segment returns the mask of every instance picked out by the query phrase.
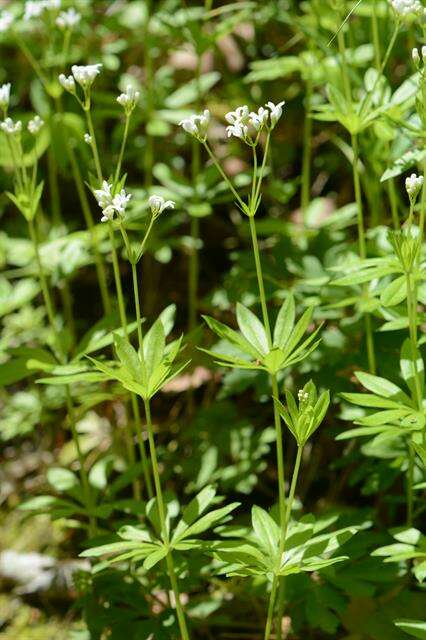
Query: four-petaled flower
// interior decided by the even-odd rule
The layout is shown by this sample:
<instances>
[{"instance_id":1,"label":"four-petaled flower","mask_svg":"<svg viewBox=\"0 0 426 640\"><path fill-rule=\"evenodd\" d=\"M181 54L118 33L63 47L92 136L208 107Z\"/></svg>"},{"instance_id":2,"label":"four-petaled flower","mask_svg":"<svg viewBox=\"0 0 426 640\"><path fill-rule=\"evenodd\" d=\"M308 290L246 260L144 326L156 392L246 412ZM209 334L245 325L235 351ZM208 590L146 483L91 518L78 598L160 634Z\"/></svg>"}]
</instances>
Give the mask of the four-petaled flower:
<instances>
[{"instance_id":1,"label":"four-petaled flower","mask_svg":"<svg viewBox=\"0 0 426 640\"><path fill-rule=\"evenodd\" d=\"M179 124L186 132L192 135L201 142L205 142L207 137L207 133L210 120L210 114L209 110L205 109L202 114L195 114L191 116L180 121Z\"/></svg>"},{"instance_id":2,"label":"four-petaled flower","mask_svg":"<svg viewBox=\"0 0 426 640\"><path fill-rule=\"evenodd\" d=\"M44 121L40 118L41 117L37 115L32 119L30 120L27 127L29 132L33 135L37 135L43 126L44 125Z\"/></svg>"},{"instance_id":3,"label":"four-petaled flower","mask_svg":"<svg viewBox=\"0 0 426 640\"><path fill-rule=\"evenodd\" d=\"M121 189L119 193L113 195L113 185L104 180L101 189L95 190L94 194L101 209L103 214L101 218L102 223L113 220L115 214L122 216L124 215L126 207L132 196L126 193L125 189Z\"/></svg>"},{"instance_id":4,"label":"four-petaled flower","mask_svg":"<svg viewBox=\"0 0 426 640\"><path fill-rule=\"evenodd\" d=\"M169 208L172 209L175 207L175 202L170 200L165 200L162 196L158 195L152 195L149 199L149 205L151 209L152 215L156 218L162 214L164 210Z\"/></svg>"},{"instance_id":5,"label":"four-petaled flower","mask_svg":"<svg viewBox=\"0 0 426 640\"><path fill-rule=\"evenodd\" d=\"M99 74L102 68L102 64L98 63L97 64L87 65L73 65L71 69L75 80L81 87L85 90L89 89L92 85L95 79Z\"/></svg>"},{"instance_id":6,"label":"four-petaled flower","mask_svg":"<svg viewBox=\"0 0 426 640\"><path fill-rule=\"evenodd\" d=\"M282 115L283 111L283 106L285 105L285 101L282 101L277 104L272 103L274 102L268 101L266 105L270 112L270 125L271 129L273 129Z\"/></svg>"},{"instance_id":7,"label":"four-petaled flower","mask_svg":"<svg viewBox=\"0 0 426 640\"><path fill-rule=\"evenodd\" d=\"M6 134L11 135L15 135L20 133L22 129L22 122L19 120L15 122L9 117L2 122L1 121L0 127Z\"/></svg>"},{"instance_id":8,"label":"four-petaled flower","mask_svg":"<svg viewBox=\"0 0 426 640\"><path fill-rule=\"evenodd\" d=\"M76 10L72 7L67 10L60 13L56 19L56 24L61 30L72 29L77 25L78 25L81 20L81 14L76 11Z\"/></svg>"},{"instance_id":9,"label":"four-petaled flower","mask_svg":"<svg viewBox=\"0 0 426 640\"><path fill-rule=\"evenodd\" d=\"M74 78L71 74L68 77L64 74L60 74L58 78L59 82L63 88L67 91L71 93L75 93L75 89L76 87Z\"/></svg>"}]
</instances>

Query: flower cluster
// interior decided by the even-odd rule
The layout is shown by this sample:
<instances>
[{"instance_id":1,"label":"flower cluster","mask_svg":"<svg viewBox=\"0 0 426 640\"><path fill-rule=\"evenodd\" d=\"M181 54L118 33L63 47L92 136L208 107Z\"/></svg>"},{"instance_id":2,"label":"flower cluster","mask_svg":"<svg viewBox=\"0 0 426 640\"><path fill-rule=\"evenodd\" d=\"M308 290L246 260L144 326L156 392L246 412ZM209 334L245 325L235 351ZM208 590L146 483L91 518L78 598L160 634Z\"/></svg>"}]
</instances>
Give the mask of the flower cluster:
<instances>
[{"instance_id":1,"label":"flower cluster","mask_svg":"<svg viewBox=\"0 0 426 640\"><path fill-rule=\"evenodd\" d=\"M101 218L102 222L112 221L116 213L119 216L123 216L128 203L132 196L126 193L125 189L121 189L119 193L113 195L113 185L104 180L101 189L95 190L94 194L101 209L103 214Z\"/></svg>"},{"instance_id":2,"label":"flower cluster","mask_svg":"<svg viewBox=\"0 0 426 640\"><path fill-rule=\"evenodd\" d=\"M11 85L10 83L7 83L0 86L0 108L6 113L9 106Z\"/></svg>"},{"instance_id":3,"label":"flower cluster","mask_svg":"<svg viewBox=\"0 0 426 640\"><path fill-rule=\"evenodd\" d=\"M71 69L73 75L65 76L65 74L60 74L58 78L60 84L65 90L75 96L83 107L87 109L90 104L90 90L96 77L100 74L102 64L98 63L99 64L85 65L73 65ZM83 88L85 102L83 103L78 96L76 92L76 82Z\"/></svg>"},{"instance_id":4,"label":"flower cluster","mask_svg":"<svg viewBox=\"0 0 426 640\"><path fill-rule=\"evenodd\" d=\"M426 14L426 8L424 8L420 0L390 0L390 3L395 12L400 16L405 17L412 15L418 15L420 16Z\"/></svg>"},{"instance_id":5,"label":"flower cluster","mask_svg":"<svg viewBox=\"0 0 426 640\"><path fill-rule=\"evenodd\" d=\"M81 14L77 12L74 8L69 8L69 9L60 13L56 19L56 24L60 29L64 31L68 29L72 29L80 23L81 19Z\"/></svg>"},{"instance_id":6,"label":"flower cluster","mask_svg":"<svg viewBox=\"0 0 426 640\"><path fill-rule=\"evenodd\" d=\"M249 144L255 144L259 133L264 129L272 131L281 117L285 102L283 101L277 104L270 102L266 103L266 110L264 106L259 107L257 112L250 112L248 107L245 105L239 107L234 111L228 112L225 117L229 124L226 129L228 137L234 136L244 141ZM253 131L255 135L255 140L252 135Z\"/></svg>"},{"instance_id":7,"label":"flower cluster","mask_svg":"<svg viewBox=\"0 0 426 640\"><path fill-rule=\"evenodd\" d=\"M37 115L32 119L30 120L27 126L28 131L33 135L36 136L44 125L44 121L40 118L41 117Z\"/></svg>"},{"instance_id":8,"label":"flower cluster","mask_svg":"<svg viewBox=\"0 0 426 640\"><path fill-rule=\"evenodd\" d=\"M158 218L163 212L164 210L169 208L172 209L175 207L175 202L170 200L165 200L162 196L156 195L152 195L149 199L149 205L154 219Z\"/></svg>"},{"instance_id":9,"label":"flower cluster","mask_svg":"<svg viewBox=\"0 0 426 640\"><path fill-rule=\"evenodd\" d=\"M124 108L126 115L130 115L134 109L140 97L140 92L136 90L130 85L128 85L125 92L120 94L117 98L117 102Z\"/></svg>"},{"instance_id":10,"label":"flower cluster","mask_svg":"<svg viewBox=\"0 0 426 640\"><path fill-rule=\"evenodd\" d=\"M0 123L0 127L5 134L10 135L15 135L19 134L22 130L22 122L19 120L15 122L8 116L4 121Z\"/></svg>"},{"instance_id":11,"label":"flower cluster","mask_svg":"<svg viewBox=\"0 0 426 640\"><path fill-rule=\"evenodd\" d=\"M207 137L208 128L210 121L210 113L207 109L201 114L195 114L188 117L179 122L179 125L188 133L192 135L201 142L205 142Z\"/></svg>"},{"instance_id":12,"label":"flower cluster","mask_svg":"<svg viewBox=\"0 0 426 640\"><path fill-rule=\"evenodd\" d=\"M8 30L12 24L14 20L13 16L9 11L5 10L0 12L0 33Z\"/></svg>"},{"instance_id":13,"label":"flower cluster","mask_svg":"<svg viewBox=\"0 0 426 640\"><path fill-rule=\"evenodd\" d=\"M406 190L411 202L414 203L419 193L422 188L424 181L424 176L418 176L414 173L405 179L405 184Z\"/></svg>"},{"instance_id":14,"label":"flower cluster","mask_svg":"<svg viewBox=\"0 0 426 640\"><path fill-rule=\"evenodd\" d=\"M28 0L25 2L24 15L24 20L27 21L33 18L37 18L41 16L45 11L56 10L60 8L61 4L61 0Z\"/></svg>"}]
</instances>

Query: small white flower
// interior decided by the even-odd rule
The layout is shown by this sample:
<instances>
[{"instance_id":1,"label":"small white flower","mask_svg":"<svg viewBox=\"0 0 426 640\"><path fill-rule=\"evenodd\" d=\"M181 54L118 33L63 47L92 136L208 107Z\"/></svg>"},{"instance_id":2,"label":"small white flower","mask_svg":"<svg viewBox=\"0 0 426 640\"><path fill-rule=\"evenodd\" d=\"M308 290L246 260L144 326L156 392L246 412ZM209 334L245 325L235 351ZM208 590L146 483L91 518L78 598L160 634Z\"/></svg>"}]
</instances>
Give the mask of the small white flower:
<instances>
[{"instance_id":1,"label":"small white flower","mask_svg":"<svg viewBox=\"0 0 426 640\"><path fill-rule=\"evenodd\" d=\"M33 135L37 135L43 126L44 125L44 121L37 115L32 119L30 120L27 127L29 132Z\"/></svg>"},{"instance_id":2,"label":"small white flower","mask_svg":"<svg viewBox=\"0 0 426 640\"><path fill-rule=\"evenodd\" d=\"M134 109L140 97L140 92L136 90L132 85L128 85L125 92L120 94L117 98L117 102L124 108L126 114L130 114Z\"/></svg>"},{"instance_id":3,"label":"small white flower","mask_svg":"<svg viewBox=\"0 0 426 640\"><path fill-rule=\"evenodd\" d=\"M112 192L113 185L108 183L107 181L103 181L102 188L94 191L95 196L103 214L100 221L105 222L113 219L115 214L122 216L124 213L127 205L131 198L131 194L126 194L126 190L122 189L119 194L113 195Z\"/></svg>"},{"instance_id":4,"label":"small white flower","mask_svg":"<svg viewBox=\"0 0 426 640\"><path fill-rule=\"evenodd\" d=\"M405 181L405 185L407 193L411 201L414 202L423 185L424 181L424 176L417 176L414 172L411 176L407 177Z\"/></svg>"},{"instance_id":5,"label":"small white flower","mask_svg":"<svg viewBox=\"0 0 426 640\"><path fill-rule=\"evenodd\" d=\"M263 107L259 107L258 112L250 112L249 117L249 122L252 127L258 132L262 130L267 124L269 119L269 111Z\"/></svg>"},{"instance_id":6,"label":"small white flower","mask_svg":"<svg viewBox=\"0 0 426 640\"><path fill-rule=\"evenodd\" d=\"M284 104L285 106L285 101L282 101L275 105L273 102L269 101L265 106L270 110L270 123L271 129L273 129L282 115L283 109Z\"/></svg>"},{"instance_id":7,"label":"small white flower","mask_svg":"<svg viewBox=\"0 0 426 640\"><path fill-rule=\"evenodd\" d=\"M110 205L112 201L112 186L105 179L102 184L102 188L94 191L94 194L98 202L98 205L103 209Z\"/></svg>"},{"instance_id":8,"label":"small white flower","mask_svg":"<svg viewBox=\"0 0 426 640\"><path fill-rule=\"evenodd\" d=\"M28 0L25 2L24 15L24 20L27 21L33 18L37 18L43 13L46 8L46 4L45 4L44 0Z\"/></svg>"},{"instance_id":9,"label":"small white flower","mask_svg":"<svg viewBox=\"0 0 426 640\"><path fill-rule=\"evenodd\" d=\"M59 82L63 88L67 91L71 93L75 93L75 87L76 89L75 81L72 75L68 76L68 77L64 74L60 74L58 78Z\"/></svg>"},{"instance_id":10,"label":"small white flower","mask_svg":"<svg viewBox=\"0 0 426 640\"><path fill-rule=\"evenodd\" d=\"M228 137L234 136L235 137L244 140L248 139L249 130L248 126L240 122L236 122L235 124L230 125L226 127Z\"/></svg>"},{"instance_id":11,"label":"small white flower","mask_svg":"<svg viewBox=\"0 0 426 640\"><path fill-rule=\"evenodd\" d=\"M89 146L92 142L92 138L90 134L89 133L85 133L84 136L84 140Z\"/></svg>"},{"instance_id":12,"label":"small white flower","mask_svg":"<svg viewBox=\"0 0 426 640\"><path fill-rule=\"evenodd\" d=\"M422 46L422 55L423 61L426 65L426 45Z\"/></svg>"},{"instance_id":13,"label":"small white flower","mask_svg":"<svg viewBox=\"0 0 426 640\"><path fill-rule=\"evenodd\" d=\"M248 105L244 105L239 107L234 111L228 112L225 116L226 121L233 125L235 124L246 125L249 123L249 119L250 115Z\"/></svg>"},{"instance_id":14,"label":"small white flower","mask_svg":"<svg viewBox=\"0 0 426 640\"><path fill-rule=\"evenodd\" d=\"M152 214L155 218L161 215L165 209L173 209L175 206L175 202L170 200L165 201L163 197L158 195L152 195L149 199L149 205L151 209Z\"/></svg>"},{"instance_id":15,"label":"small white flower","mask_svg":"<svg viewBox=\"0 0 426 640\"><path fill-rule=\"evenodd\" d=\"M19 134L21 132L22 128L22 122L20 121L16 121L16 123L9 117L2 122L1 121L0 127L6 134L11 135Z\"/></svg>"},{"instance_id":16,"label":"small white flower","mask_svg":"<svg viewBox=\"0 0 426 640\"><path fill-rule=\"evenodd\" d=\"M207 109L201 114L195 114L188 117L179 122L179 125L188 133L192 135L201 142L205 142L206 141L208 129L210 121L210 113Z\"/></svg>"},{"instance_id":17,"label":"small white flower","mask_svg":"<svg viewBox=\"0 0 426 640\"><path fill-rule=\"evenodd\" d=\"M62 30L71 29L80 23L81 19L81 14L76 11L72 6L66 11L61 12L56 19L56 25Z\"/></svg>"},{"instance_id":18,"label":"small white flower","mask_svg":"<svg viewBox=\"0 0 426 640\"><path fill-rule=\"evenodd\" d=\"M0 32L4 32L8 30L12 24L14 20L13 16L12 15L9 11L5 10L0 12Z\"/></svg>"},{"instance_id":19,"label":"small white flower","mask_svg":"<svg viewBox=\"0 0 426 640\"><path fill-rule=\"evenodd\" d=\"M416 66L420 63L420 56L418 48L413 48L412 51L412 57L413 61Z\"/></svg>"},{"instance_id":20,"label":"small white flower","mask_svg":"<svg viewBox=\"0 0 426 640\"><path fill-rule=\"evenodd\" d=\"M95 79L99 74L103 65L99 63L97 64L87 65L83 66L79 65L73 65L71 70L74 77L75 81L79 83L81 87L85 90L89 89L92 85Z\"/></svg>"},{"instance_id":21,"label":"small white flower","mask_svg":"<svg viewBox=\"0 0 426 640\"><path fill-rule=\"evenodd\" d=\"M420 0L389 0L391 5L397 14L403 17L406 17L412 15L418 15L420 16L426 14L426 10L423 6Z\"/></svg>"},{"instance_id":22,"label":"small white flower","mask_svg":"<svg viewBox=\"0 0 426 640\"><path fill-rule=\"evenodd\" d=\"M5 83L7 84L3 84L0 88L0 106L3 110L7 110L10 100L10 96L11 84L9 83Z\"/></svg>"}]
</instances>

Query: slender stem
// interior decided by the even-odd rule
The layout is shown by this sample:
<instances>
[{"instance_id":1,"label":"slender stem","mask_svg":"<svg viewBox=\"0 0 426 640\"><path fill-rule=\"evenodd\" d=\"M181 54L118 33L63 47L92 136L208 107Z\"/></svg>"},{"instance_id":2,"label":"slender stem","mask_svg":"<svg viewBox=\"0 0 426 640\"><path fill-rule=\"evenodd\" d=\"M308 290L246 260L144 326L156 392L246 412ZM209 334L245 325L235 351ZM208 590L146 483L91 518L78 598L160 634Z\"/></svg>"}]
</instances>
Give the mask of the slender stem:
<instances>
[{"instance_id":1,"label":"slender stem","mask_svg":"<svg viewBox=\"0 0 426 640\"><path fill-rule=\"evenodd\" d=\"M291 514L301 463L303 450L303 446L298 446L296 458L293 472L285 517L284 527L280 541L279 554L279 565L277 571L281 568L282 557L285 550L285 545ZM274 577L269 601L267 623L265 629L264 640L269 640L271 632L272 619L276 597L277 588L279 581L279 577L276 573ZM280 588L278 604L277 638L281 638L281 623L283 612L284 591ZM281 580L281 586L283 586L283 580Z\"/></svg>"},{"instance_id":2,"label":"slender stem","mask_svg":"<svg viewBox=\"0 0 426 640\"><path fill-rule=\"evenodd\" d=\"M261 264L257 233L254 216L249 216L249 220L252 244L255 262L259 293L263 320L269 345L269 347L272 347L272 337L269 318L267 308L263 276Z\"/></svg>"},{"instance_id":3,"label":"slender stem","mask_svg":"<svg viewBox=\"0 0 426 640\"><path fill-rule=\"evenodd\" d=\"M346 99L348 104L352 104L351 88L350 83L350 78L346 54L346 47L344 34L343 29L340 29L337 36L339 52L342 64L341 63L342 79L343 85Z\"/></svg>"},{"instance_id":4,"label":"slender stem","mask_svg":"<svg viewBox=\"0 0 426 640\"><path fill-rule=\"evenodd\" d=\"M116 170L114 181L114 186L115 188L120 177L121 169L122 164L129 131L130 115L126 115L124 131L118 160Z\"/></svg>"},{"instance_id":5,"label":"slender stem","mask_svg":"<svg viewBox=\"0 0 426 640\"><path fill-rule=\"evenodd\" d=\"M357 207L358 234L359 254L360 257L363 261L367 256L366 248L363 206L362 199L361 186L359 168L359 155L358 136L353 133L351 137L353 153L353 177L355 196ZM376 369L374 342L372 326L370 314L366 312L365 317L365 324L367 348L369 367L370 372L374 374ZM364 293L367 293L367 284L364 288Z\"/></svg>"},{"instance_id":6,"label":"slender stem","mask_svg":"<svg viewBox=\"0 0 426 640\"><path fill-rule=\"evenodd\" d=\"M409 436L408 445L408 460L407 483L407 526L411 526L413 522L414 498L414 477L415 455L413 444L412 436Z\"/></svg>"},{"instance_id":7,"label":"slender stem","mask_svg":"<svg viewBox=\"0 0 426 640\"><path fill-rule=\"evenodd\" d=\"M199 273L199 257L198 246L200 229L199 228L199 218L191 217L190 226L191 244L189 260L188 294L188 328L190 332L195 329L197 321L197 304Z\"/></svg>"},{"instance_id":8,"label":"slender stem","mask_svg":"<svg viewBox=\"0 0 426 640\"><path fill-rule=\"evenodd\" d=\"M264 640L269 640L270 636L271 636L272 626L274 615L274 608L276 597L277 589L279 582L278 576L274 575L272 583L271 591L269 601L267 618L264 635Z\"/></svg>"},{"instance_id":9,"label":"slender stem","mask_svg":"<svg viewBox=\"0 0 426 640\"><path fill-rule=\"evenodd\" d=\"M144 403L147 425L150 454L152 465L157 502L162 536L164 544L168 547L170 542L163 495L158 464L152 421L150 403L148 399L144 399ZM180 631L182 636L182 640L189 640L189 636L184 613L180 600L180 595L171 551L169 550L166 557L167 568L172 589L174 596L176 610Z\"/></svg>"},{"instance_id":10,"label":"slender stem","mask_svg":"<svg viewBox=\"0 0 426 640\"><path fill-rule=\"evenodd\" d=\"M101 186L103 179L102 170L100 160L94 127L92 118L90 108L85 109L86 117L90 139L90 144L92 151L95 164L96 171L99 183Z\"/></svg>"},{"instance_id":11,"label":"slender stem","mask_svg":"<svg viewBox=\"0 0 426 640\"><path fill-rule=\"evenodd\" d=\"M381 53L379 33L378 27L377 12L377 0L372 0L372 13L371 17L372 31L376 69L380 72L381 66Z\"/></svg>"},{"instance_id":12,"label":"slender stem","mask_svg":"<svg viewBox=\"0 0 426 640\"><path fill-rule=\"evenodd\" d=\"M145 112L145 140L144 169L145 173L144 180L145 187L148 188L152 186L152 172L154 161L154 138L149 132L148 124L149 126L154 110L154 77L153 60L151 52L150 29L153 10L153 4L152 0L146 0L146 17L144 27L144 32L142 37L143 45L143 53L145 72L145 92L146 97Z\"/></svg>"}]
</instances>

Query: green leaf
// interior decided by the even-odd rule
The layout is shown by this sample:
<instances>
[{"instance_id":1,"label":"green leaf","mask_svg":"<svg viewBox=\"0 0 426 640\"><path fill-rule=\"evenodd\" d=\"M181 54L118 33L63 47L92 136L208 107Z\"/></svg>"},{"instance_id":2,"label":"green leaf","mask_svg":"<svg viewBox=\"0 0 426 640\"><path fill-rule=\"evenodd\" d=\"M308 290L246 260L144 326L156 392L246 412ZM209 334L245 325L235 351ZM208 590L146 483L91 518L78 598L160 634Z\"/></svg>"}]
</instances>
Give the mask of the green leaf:
<instances>
[{"instance_id":1,"label":"green leaf","mask_svg":"<svg viewBox=\"0 0 426 640\"><path fill-rule=\"evenodd\" d=\"M190 525L191 525L205 512L213 500L216 494L216 490L211 486L207 486L193 498L183 511L181 519L174 530L173 539L177 541Z\"/></svg>"},{"instance_id":2,"label":"green leaf","mask_svg":"<svg viewBox=\"0 0 426 640\"><path fill-rule=\"evenodd\" d=\"M400 620L395 620L394 624L401 629L410 636L422 640L426 640L426 621L415 620L403 619L398 619Z\"/></svg>"},{"instance_id":3,"label":"green leaf","mask_svg":"<svg viewBox=\"0 0 426 640\"><path fill-rule=\"evenodd\" d=\"M217 524L236 508L241 504L236 502L210 512L202 517L186 529L182 535L181 533L180 539L187 538L191 536L195 536L200 534L211 528L213 526Z\"/></svg>"},{"instance_id":4,"label":"green leaf","mask_svg":"<svg viewBox=\"0 0 426 640\"><path fill-rule=\"evenodd\" d=\"M167 556L167 550L165 547L161 547L161 548L149 554L144 561L143 565L144 569L148 571L152 568Z\"/></svg>"},{"instance_id":5,"label":"green leaf","mask_svg":"<svg viewBox=\"0 0 426 640\"><path fill-rule=\"evenodd\" d=\"M127 338L123 337L116 333L114 336L114 343L118 358L119 358L123 367L128 374L132 378L136 381L140 381L141 377L141 365L139 357L136 351L130 343Z\"/></svg>"},{"instance_id":6,"label":"green leaf","mask_svg":"<svg viewBox=\"0 0 426 640\"><path fill-rule=\"evenodd\" d=\"M148 377L150 377L162 362L165 349L165 334L163 325L161 319L157 319L145 336L143 342L144 359Z\"/></svg>"},{"instance_id":7,"label":"green leaf","mask_svg":"<svg viewBox=\"0 0 426 640\"><path fill-rule=\"evenodd\" d=\"M273 341L274 346L284 349L285 346L289 338L294 325L295 317L295 306L294 295L289 294L281 307L277 317L274 330Z\"/></svg>"},{"instance_id":8,"label":"green leaf","mask_svg":"<svg viewBox=\"0 0 426 640\"><path fill-rule=\"evenodd\" d=\"M385 288L382 292L380 298L381 304L386 307L390 307L395 306L402 303L406 299L407 295L407 287L406 276L402 275L397 278L390 283Z\"/></svg>"},{"instance_id":9,"label":"green leaf","mask_svg":"<svg viewBox=\"0 0 426 640\"><path fill-rule=\"evenodd\" d=\"M241 335L224 324L208 316L203 316L210 329L221 338L229 342L240 349L244 353L248 355L253 359L257 359L263 355L256 349Z\"/></svg>"},{"instance_id":10,"label":"green leaf","mask_svg":"<svg viewBox=\"0 0 426 640\"><path fill-rule=\"evenodd\" d=\"M265 355L269 352L268 342L265 329L259 319L248 308L237 302L237 319L238 325L243 335L248 341L260 354Z\"/></svg>"},{"instance_id":11,"label":"green leaf","mask_svg":"<svg viewBox=\"0 0 426 640\"><path fill-rule=\"evenodd\" d=\"M56 467L53 467L47 470L47 478L50 485L55 489L59 491L67 491L79 485L79 482L75 474L68 469Z\"/></svg>"},{"instance_id":12,"label":"green leaf","mask_svg":"<svg viewBox=\"0 0 426 640\"><path fill-rule=\"evenodd\" d=\"M363 386L374 394L387 398L410 400L398 386L387 380L371 374L363 372L354 372L357 378Z\"/></svg>"},{"instance_id":13,"label":"green leaf","mask_svg":"<svg viewBox=\"0 0 426 640\"><path fill-rule=\"evenodd\" d=\"M274 559L276 558L279 551L280 533L279 527L266 511L257 506L253 506L252 511L252 523L254 531L260 545L266 553L269 558Z\"/></svg>"}]
</instances>

